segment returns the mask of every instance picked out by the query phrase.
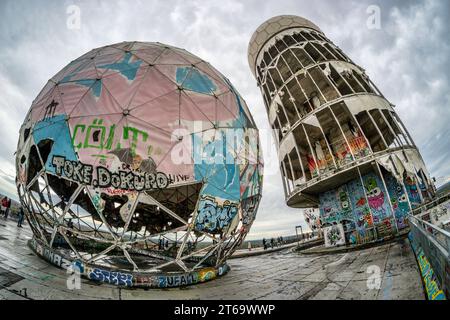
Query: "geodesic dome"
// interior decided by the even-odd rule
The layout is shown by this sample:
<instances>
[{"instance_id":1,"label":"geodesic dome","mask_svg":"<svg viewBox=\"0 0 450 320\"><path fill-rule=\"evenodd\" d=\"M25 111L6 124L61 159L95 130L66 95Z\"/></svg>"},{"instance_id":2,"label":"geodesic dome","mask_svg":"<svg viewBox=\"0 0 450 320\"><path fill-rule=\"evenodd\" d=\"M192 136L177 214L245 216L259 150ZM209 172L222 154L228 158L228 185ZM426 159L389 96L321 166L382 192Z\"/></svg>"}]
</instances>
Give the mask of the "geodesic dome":
<instances>
[{"instance_id":1,"label":"geodesic dome","mask_svg":"<svg viewBox=\"0 0 450 320\"><path fill-rule=\"evenodd\" d=\"M225 261L241 243L254 220L261 195L263 165L257 129L245 102L227 79L206 62L182 49L156 43L125 42L95 49L71 62L51 79L33 102L21 128L16 158L18 192L34 235L30 245L40 256L63 268L75 268L90 279L126 286L168 287L206 281L228 271Z\"/></svg>"}]
</instances>

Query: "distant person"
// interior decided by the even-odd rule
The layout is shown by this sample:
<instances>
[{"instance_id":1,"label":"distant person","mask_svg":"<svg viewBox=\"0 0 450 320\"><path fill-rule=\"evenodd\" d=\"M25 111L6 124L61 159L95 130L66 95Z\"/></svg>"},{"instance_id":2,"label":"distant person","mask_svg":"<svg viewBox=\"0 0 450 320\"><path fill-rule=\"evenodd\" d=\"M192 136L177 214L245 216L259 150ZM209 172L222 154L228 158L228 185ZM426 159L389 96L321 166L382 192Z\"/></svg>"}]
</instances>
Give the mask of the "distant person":
<instances>
[{"instance_id":1,"label":"distant person","mask_svg":"<svg viewBox=\"0 0 450 320\"><path fill-rule=\"evenodd\" d=\"M7 197L3 197L5 198L2 198L0 205L0 207L2 215L4 215L4 212L6 208L6 205Z\"/></svg>"},{"instance_id":2,"label":"distant person","mask_svg":"<svg viewBox=\"0 0 450 320\"><path fill-rule=\"evenodd\" d=\"M22 225L24 218L24 212L22 207L20 207L18 214L18 222L17 226L20 227L22 227Z\"/></svg>"},{"instance_id":3,"label":"distant person","mask_svg":"<svg viewBox=\"0 0 450 320\"><path fill-rule=\"evenodd\" d=\"M284 244L283 239L282 235L281 237L280 235L280 241L282 246Z\"/></svg>"},{"instance_id":4,"label":"distant person","mask_svg":"<svg viewBox=\"0 0 450 320\"><path fill-rule=\"evenodd\" d=\"M264 250L268 249L267 248L267 243L265 238L264 237L262 241Z\"/></svg>"},{"instance_id":5,"label":"distant person","mask_svg":"<svg viewBox=\"0 0 450 320\"><path fill-rule=\"evenodd\" d=\"M5 219L7 219L9 214L9 212L11 205L11 200L6 197L4 198L5 202L1 204L6 208L5 211Z\"/></svg>"},{"instance_id":6,"label":"distant person","mask_svg":"<svg viewBox=\"0 0 450 320\"><path fill-rule=\"evenodd\" d=\"M72 218L69 218L67 224L67 228L70 230L67 230L67 236L72 237L72 235L73 235L71 231L74 227L74 225L72 221Z\"/></svg>"},{"instance_id":7,"label":"distant person","mask_svg":"<svg viewBox=\"0 0 450 320\"><path fill-rule=\"evenodd\" d=\"M251 251L252 247L250 240L248 243L248 250Z\"/></svg>"},{"instance_id":8,"label":"distant person","mask_svg":"<svg viewBox=\"0 0 450 320\"><path fill-rule=\"evenodd\" d=\"M271 248L273 249L274 245L274 238L271 238L270 243Z\"/></svg>"}]
</instances>

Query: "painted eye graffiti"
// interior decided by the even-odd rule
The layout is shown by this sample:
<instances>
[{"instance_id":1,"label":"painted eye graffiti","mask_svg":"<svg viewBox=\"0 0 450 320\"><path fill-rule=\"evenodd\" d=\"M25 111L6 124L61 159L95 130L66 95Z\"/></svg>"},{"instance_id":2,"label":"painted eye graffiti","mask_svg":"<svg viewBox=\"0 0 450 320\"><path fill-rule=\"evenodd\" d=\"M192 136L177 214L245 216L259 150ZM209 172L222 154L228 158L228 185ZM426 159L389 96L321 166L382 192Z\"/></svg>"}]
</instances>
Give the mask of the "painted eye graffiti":
<instances>
[{"instance_id":1,"label":"painted eye graffiti","mask_svg":"<svg viewBox=\"0 0 450 320\"><path fill-rule=\"evenodd\" d=\"M372 197L376 197L380 195L381 193L381 189L378 187L374 188L374 189L370 191L369 196Z\"/></svg>"}]
</instances>

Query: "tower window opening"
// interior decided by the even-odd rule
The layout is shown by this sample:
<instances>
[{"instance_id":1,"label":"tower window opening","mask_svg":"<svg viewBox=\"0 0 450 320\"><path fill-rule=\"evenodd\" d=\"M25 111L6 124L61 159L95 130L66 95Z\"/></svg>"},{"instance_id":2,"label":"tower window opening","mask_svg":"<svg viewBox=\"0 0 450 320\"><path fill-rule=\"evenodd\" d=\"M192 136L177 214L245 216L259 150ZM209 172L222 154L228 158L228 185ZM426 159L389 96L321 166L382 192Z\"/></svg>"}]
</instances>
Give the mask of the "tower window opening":
<instances>
[{"instance_id":1,"label":"tower window opening","mask_svg":"<svg viewBox=\"0 0 450 320\"><path fill-rule=\"evenodd\" d=\"M286 45L282 39L281 39L277 41L276 41L275 45L280 53L284 51L288 46Z\"/></svg>"},{"instance_id":2,"label":"tower window opening","mask_svg":"<svg viewBox=\"0 0 450 320\"><path fill-rule=\"evenodd\" d=\"M324 61L325 61L325 59L320 53L312 44L308 42L304 47L305 50L310 56L314 61L314 62L318 63Z\"/></svg>"},{"instance_id":3,"label":"tower window opening","mask_svg":"<svg viewBox=\"0 0 450 320\"><path fill-rule=\"evenodd\" d=\"M305 173L304 180L307 181L313 178L318 176L318 172L315 160L313 155L306 136L301 124L294 129L292 133L296 142L300 158L299 161L300 161ZM298 154L297 157L298 159Z\"/></svg>"},{"instance_id":4,"label":"tower window opening","mask_svg":"<svg viewBox=\"0 0 450 320\"><path fill-rule=\"evenodd\" d=\"M381 110L381 111L388 122L394 133L402 146L410 145L405 137L405 135L399 127L393 118L391 114L388 110L385 109Z\"/></svg>"},{"instance_id":5,"label":"tower window opening","mask_svg":"<svg viewBox=\"0 0 450 320\"><path fill-rule=\"evenodd\" d=\"M296 43L295 39L290 35L287 35L283 37L283 40L285 44L287 44L288 47L295 45Z\"/></svg>"},{"instance_id":6,"label":"tower window opening","mask_svg":"<svg viewBox=\"0 0 450 320\"><path fill-rule=\"evenodd\" d=\"M337 88L342 96L348 95L353 93L352 89L349 86L345 81L343 77L338 73L334 67L330 64L330 71L329 78Z\"/></svg>"},{"instance_id":7,"label":"tower window opening","mask_svg":"<svg viewBox=\"0 0 450 320\"><path fill-rule=\"evenodd\" d=\"M303 69L303 68L300 62L299 61L291 51L292 50L287 50L282 55L286 63L290 68L293 74L295 74L299 71Z\"/></svg>"},{"instance_id":8,"label":"tower window opening","mask_svg":"<svg viewBox=\"0 0 450 320\"><path fill-rule=\"evenodd\" d=\"M388 123L386 122L378 109L373 109L369 111L369 112L374 120L386 143L389 148L394 148L392 147L400 146L396 140L396 136L394 134L390 129Z\"/></svg>"},{"instance_id":9,"label":"tower window opening","mask_svg":"<svg viewBox=\"0 0 450 320\"><path fill-rule=\"evenodd\" d=\"M367 111L362 111L355 116L359 124L362 129L364 134L368 140L373 152L377 152L385 150L387 148L382 139L375 125L371 119Z\"/></svg>"},{"instance_id":10,"label":"tower window opening","mask_svg":"<svg viewBox=\"0 0 450 320\"><path fill-rule=\"evenodd\" d=\"M299 44L308 41L299 33L295 33L294 32L293 37Z\"/></svg>"},{"instance_id":11,"label":"tower window opening","mask_svg":"<svg viewBox=\"0 0 450 320\"><path fill-rule=\"evenodd\" d=\"M271 68L269 68L268 72L270 75L273 81L276 88L277 89L281 87L283 83L283 81L277 69L278 68L273 67Z\"/></svg>"},{"instance_id":12,"label":"tower window opening","mask_svg":"<svg viewBox=\"0 0 450 320\"><path fill-rule=\"evenodd\" d=\"M301 48L292 48L291 50L300 62L302 64L303 68L305 68L310 65L314 64L314 62L311 57L307 54L305 50Z\"/></svg>"},{"instance_id":13,"label":"tower window opening","mask_svg":"<svg viewBox=\"0 0 450 320\"><path fill-rule=\"evenodd\" d=\"M347 145L346 137L343 135L343 131L340 125L336 120L330 108L325 108L317 113L317 118L320 124L323 129L338 166L342 167L354 160L349 145Z\"/></svg>"},{"instance_id":14,"label":"tower window opening","mask_svg":"<svg viewBox=\"0 0 450 320\"><path fill-rule=\"evenodd\" d=\"M321 44L317 43L313 43L314 46L324 55L327 60L334 60L336 59L334 55L329 51Z\"/></svg>"},{"instance_id":15,"label":"tower window opening","mask_svg":"<svg viewBox=\"0 0 450 320\"><path fill-rule=\"evenodd\" d=\"M358 125L355 121L347 106L342 102L335 104L330 107L338 120L344 134L349 144L352 153L356 159L360 159L365 157L370 154L370 149L366 139L363 133L360 129Z\"/></svg>"},{"instance_id":16,"label":"tower window opening","mask_svg":"<svg viewBox=\"0 0 450 320\"><path fill-rule=\"evenodd\" d=\"M305 39L309 41L314 40L314 39L309 32L303 31L302 30L301 34Z\"/></svg>"},{"instance_id":17,"label":"tower window opening","mask_svg":"<svg viewBox=\"0 0 450 320\"><path fill-rule=\"evenodd\" d=\"M278 58L277 66L279 73L283 79L283 82L289 79L292 75L291 69L285 61L282 55Z\"/></svg>"},{"instance_id":18,"label":"tower window opening","mask_svg":"<svg viewBox=\"0 0 450 320\"><path fill-rule=\"evenodd\" d=\"M296 78L293 78L286 86L291 94L292 97L296 107L301 117L305 116L307 114L313 110L313 106L311 105L307 96L305 96L304 92L298 83Z\"/></svg>"},{"instance_id":19,"label":"tower window opening","mask_svg":"<svg viewBox=\"0 0 450 320\"><path fill-rule=\"evenodd\" d=\"M328 102L334 100L338 98L339 98L339 94L333 87L330 83L330 80L327 78L322 69L316 66L310 69L309 68L309 72L315 83L316 83L320 90L321 94L325 97L327 103Z\"/></svg>"},{"instance_id":20,"label":"tower window opening","mask_svg":"<svg viewBox=\"0 0 450 320\"><path fill-rule=\"evenodd\" d=\"M277 46L271 46L268 51L271 57L271 60L275 59L278 55L279 53L276 47Z\"/></svg>"}]
</instances>

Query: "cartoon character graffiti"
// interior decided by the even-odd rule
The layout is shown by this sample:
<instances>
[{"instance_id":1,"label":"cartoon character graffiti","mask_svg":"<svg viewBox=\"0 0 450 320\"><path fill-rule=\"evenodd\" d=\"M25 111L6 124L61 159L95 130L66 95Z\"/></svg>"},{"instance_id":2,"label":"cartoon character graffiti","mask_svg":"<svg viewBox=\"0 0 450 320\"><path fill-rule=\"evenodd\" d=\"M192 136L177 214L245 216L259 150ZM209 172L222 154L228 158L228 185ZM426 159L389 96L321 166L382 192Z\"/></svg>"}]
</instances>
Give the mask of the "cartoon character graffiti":
<instances>
[{"instance_id":1,"label":"cartoon character graffiti","mask_svg":"<svg viewBox=\"0 0 450 320\"><path fill-rule=\"evenodd\" d=\"M370 208L380 213L385 214L384 204L385 196L383 192L380 187L379 187L375 178L373 177L369 177L366 182L365 186L367 191L367 195L368 201Z\"/></svg>"}]
</instances>

